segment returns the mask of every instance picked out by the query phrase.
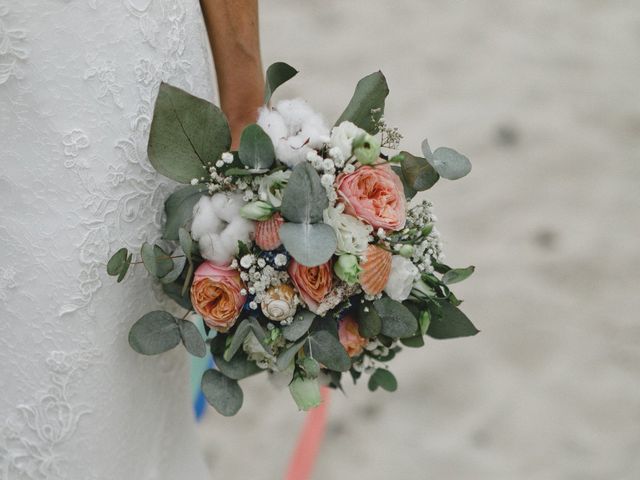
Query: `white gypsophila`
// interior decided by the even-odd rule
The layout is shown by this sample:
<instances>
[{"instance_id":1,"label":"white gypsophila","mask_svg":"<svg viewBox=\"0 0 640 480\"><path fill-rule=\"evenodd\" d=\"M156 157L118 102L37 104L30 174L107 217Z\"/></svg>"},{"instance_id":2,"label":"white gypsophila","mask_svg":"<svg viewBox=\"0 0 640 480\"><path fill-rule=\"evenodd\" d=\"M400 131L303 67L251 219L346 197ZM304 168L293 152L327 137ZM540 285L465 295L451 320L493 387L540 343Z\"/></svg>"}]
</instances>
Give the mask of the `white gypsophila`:
<instances>
[{"instance_id":1,"label":"white gypsophila","mask_svg":"<svg viewBox=\"0 0 640 480\"><path fill-rule=\"evenodd\" d=\"M222 161L226 164L230 164L233 162L234 158L232 153L228 152L224 152L221 156Z\"/></svg>"},{"instance_id":2,"label":"white gypsophila","mask_svg":"<svg viewBox=\"0 0 640 480\"><path fill-rule=\"evenodd\" d=\"M333 128L331 132L330 143L331 146L330 153L334 158L338 157L335 148L340 152L340 157L344 160L348 160L352 155L352 144L354 139L361 135L366 134L366 132L351 122L345 121Z\"/></svg>"},{"instance_id":3,"label":"white gypsophila","mask_svg":"<svg viewBox=\"0 0 640 480\"><path fill-rule=\"evenodd\" d=\"M260 178L258 182L258 196L260 200L270 203L274 207L280 207L282 202L283 192L284 187L287 183L291 174L291 170L280 170Z\"/></svg>"},{"instance_id":4,"label":"white gypsophila","mask_svg":"<svg viewBox=\"0 0 640 480\"><path fill-rule=\"evenodd\" d=\"M420 278L420 273L417 267L408 259L399 255L392 255L392 266L390 275L384 290L387 295L394 300L401 302L407 299L410 294L415 281Z\"/></svg>"},{"instance_id":5,"label":"white gypsophila","mask_svg":"<svg viewBox=\"0 0 640 480\"><path fill-rule=\"evenodd\" d=\"M341 203L336 206L325 209L323 213L323 221L334 229L337 239L336 254L352 254L360 257L364 255L367 249L369 236L371 228L353 216L343 213L344 207Z\"/></svg>"},{"instance_id":6,"label":"white gypsophila","mask_svg":"<svg viewBox=\"0 0 640 480\"><path fill-rule=\"evenodd\" d=\"M255 256L251 254L248 254L243 256L240 260L240 265L242 268L249 269L253 264L255 261Z\"/></svg>"},{"instance_id":7,"label":"white gypsophila","mask_svg":"<svg viewBox=\"0 0 640 480\"><path fill-rule=\"evenodd\" d=\"M194 240L198 241L202 257L218 265L227 265L238 252L238 242L249 242L250 235L254 229L254 222L241 217L239 213L241 208L245 204L241 194L218 193L211 196L204 196L194 205L191 233Z\"/></svg>"},{"instance_id":8,"label":"white gypsophila","mask_svg":"<svg viewBox=\"0 0 640 480\"><path fill-rule=\"evenodd\" d=\"M274 146L277 158L286 165L291 168L306 159L309 152L314 149L319 149L329 141L329 130L321 116L310 108L306 102L300 99L281 100L271 109L266 106L260 109L257 123L270 137Z\"/></svg>"}]
</instances>

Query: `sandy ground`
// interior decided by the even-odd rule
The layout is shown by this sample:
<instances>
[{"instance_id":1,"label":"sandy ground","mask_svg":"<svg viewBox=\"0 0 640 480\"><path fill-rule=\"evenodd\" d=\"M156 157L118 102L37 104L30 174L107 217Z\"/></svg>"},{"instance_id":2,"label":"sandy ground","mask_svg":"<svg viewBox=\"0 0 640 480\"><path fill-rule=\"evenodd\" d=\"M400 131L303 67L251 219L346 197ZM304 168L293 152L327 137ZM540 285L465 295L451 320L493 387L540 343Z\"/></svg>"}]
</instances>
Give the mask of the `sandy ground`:
<instances>
[{"instance_id":1,"label":"sandy ground","mask_svg":"<svg viewBox=\"0 0 640 480\"><path fill-rule=\"evenodd\" d=\"M358 78L379 68L385 72L391 89L386 118L404 132L404 148L418 152L420 141L428 135L432 146L451 145L466 153L474 163L472 175L456 183L443 181L428 195L437 205L449 263L458 266L477 265L476 275L457 289L466 301L463 308L483 331L476 338L453 341L429 341L426 349L406 351L391 365L401 384L397 393L369 392L364 384L332 397L328 431L313 478L499 480L634 480L640 478L640 254L640 1L394 0L346 1L262 0L264 64L284 59L302 72L278 97L304 96L332 121L346 104ZM286 391L277 392L260 377L245 382L245 404L239 416L228 420L210 411L199 428L214 479L281 479L302 421Z\"/></svg>"}]
</instances>

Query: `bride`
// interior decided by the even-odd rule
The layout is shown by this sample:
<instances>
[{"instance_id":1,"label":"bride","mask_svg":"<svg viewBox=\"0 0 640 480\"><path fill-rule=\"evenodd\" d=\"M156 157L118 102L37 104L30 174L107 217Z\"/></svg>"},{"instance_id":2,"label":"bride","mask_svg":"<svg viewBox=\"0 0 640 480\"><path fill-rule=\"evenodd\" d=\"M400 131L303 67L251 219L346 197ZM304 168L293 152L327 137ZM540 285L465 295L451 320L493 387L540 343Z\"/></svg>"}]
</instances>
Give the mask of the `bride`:
<instances>
[{"instance_id":1,"label":"bride","mask_svg":"<svg viewBox=\"0 0 640 480\"><path fill-rule=\"evenodd\" d=\"M163 201L174 186L150 167L145 152L153 104L161 80L212 101L214 97L208 33L216 69L222 109L228 117L235 143L243 126L253 121L264 90L257 27L257 0L160 0L0 0L0 367L0 479L94 480L197 479L209 478L196 442L189 397L187 359L181 348L153 359L136 354L127 345L127 333L133 321L158 305L158 298L148 292L149 281L143 270L136 270L126 284L117 284L106 275L105 264L114 248L124 245L132 248L158 237Z\"/></svg>"}]
</instances>

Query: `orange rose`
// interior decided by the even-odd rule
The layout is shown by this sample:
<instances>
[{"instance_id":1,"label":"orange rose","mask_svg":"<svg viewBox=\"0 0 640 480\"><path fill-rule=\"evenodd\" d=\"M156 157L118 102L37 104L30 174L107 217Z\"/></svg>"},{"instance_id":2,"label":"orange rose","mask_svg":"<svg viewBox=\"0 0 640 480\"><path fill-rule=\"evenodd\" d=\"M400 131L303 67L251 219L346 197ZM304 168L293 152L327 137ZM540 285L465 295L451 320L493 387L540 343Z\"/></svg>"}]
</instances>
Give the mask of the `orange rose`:
<instances>
[{"instance_id":1,"label":"orange rose","mask_svg":"<svg viewBox=\"0 0 640 480\"><path fill-rule=\"evenodd\" d=\"M364 346L367 346L368 340L360 335L357 322L349 314L340 320L338 331L339 341L345 349L350 357L354 357L362 353Z\"/></svg>"},{"instance_id":2,"label":"orange rose","mask_svg":"<svg viewBox=\"0 0 640 480\"><path fill-rule=\"evenodd\" d=\"M400 230L404 227L406 219L406 201L401 180L393 171L387 163L381 165L371 166L362 166L352 173L340 175L337 180L338 193L345 205L345 213L352 215L376 228L395 231Z\"/></svg>"},{"instance_id":3,"label":"orange rose","mask_svg":"<svg viewBox=\"0 0 640 480\"><path fill-rule=\"evenodd\" d=\"M332 287L332 274L331 261L318 266L308 267L300 264L291 258L288 269L288 272L302 299L309 310L315 313L323 299L328 295Z\"/></svg>"},{"instance_id":4,"label":"orange rose","mask_svg":"<svg viewBox=\"0 0 640 480\"><path fill-rule=\"evenodd\" d=\"M194 275L194 279L191 289L191 298L194 310L202 316L207 326L220 332L226 332L233 326L243 308L247 296L241 294L241 290L245 288L238 271L229 267L213 265L210 261L206 261L199 266Z\"/></svg>"}]
</instances>

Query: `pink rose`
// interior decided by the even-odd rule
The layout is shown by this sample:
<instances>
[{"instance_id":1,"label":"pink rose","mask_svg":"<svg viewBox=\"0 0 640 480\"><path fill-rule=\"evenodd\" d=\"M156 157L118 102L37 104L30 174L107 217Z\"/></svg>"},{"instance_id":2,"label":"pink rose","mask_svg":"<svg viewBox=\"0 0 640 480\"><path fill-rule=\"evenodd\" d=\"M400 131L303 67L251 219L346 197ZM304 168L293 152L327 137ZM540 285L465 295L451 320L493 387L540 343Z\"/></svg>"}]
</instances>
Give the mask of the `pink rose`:
<instances>
[{"instance_id":1,"label":"pink rose","mask_svg":"<svg viewBox=\"0 0 640 480\"><path fill-rule=\"evenodd\" d=\"M340 175L337 180L337 187L339 196L345 204L345 213L355 216L375 228L381 228L395 231L400 230L404 227L406 219L406 202L402 184L400 179L387 163L379 165L371 166L362 166L352 173Z\"/></svg>"},{"instance_id":2,"label":"pink rose","mask_svg":"<svg viewBox=\"0 0 640 480\"><path fill-rule=\"evenodd\" d=\"M339 341L345 349L350 357L354 357L362 353L363 349L367 344L368 340L360 335L357 322L349 314L340 320L338 330Z\"/></svg>"},{"instance_id":3,"label":"pink rose","mask_svg":"<svg viewBox=\"0 0 640 480\"><path fill-rule=\"evenodd\" d=\"M207 326L220 332L226 332L234 325L245 303L246 296L241 294L241 290L245 288L238 271L227 266L218 266L206 260L197 269L194 275L194 279L191 289L191 298L194 310L202 316Z\"/></svg>"},{"instance_id":4,"label":"pink rose","mask_svg":"<svg viewBox=\"0 0 640 480\"><path fill-rule=\"evenodd\" d=\"M316 313L321 302L330 293L332 286L332 273L331 262L312 267L307 267L291 259L288 269L289 274L302 299L310 311Z\"/></svg>"}]
</instances>

